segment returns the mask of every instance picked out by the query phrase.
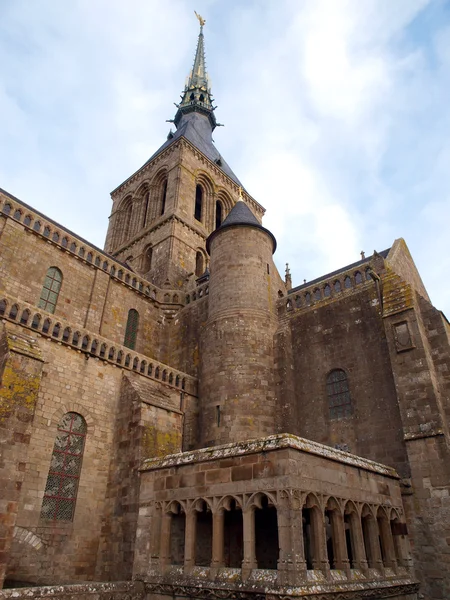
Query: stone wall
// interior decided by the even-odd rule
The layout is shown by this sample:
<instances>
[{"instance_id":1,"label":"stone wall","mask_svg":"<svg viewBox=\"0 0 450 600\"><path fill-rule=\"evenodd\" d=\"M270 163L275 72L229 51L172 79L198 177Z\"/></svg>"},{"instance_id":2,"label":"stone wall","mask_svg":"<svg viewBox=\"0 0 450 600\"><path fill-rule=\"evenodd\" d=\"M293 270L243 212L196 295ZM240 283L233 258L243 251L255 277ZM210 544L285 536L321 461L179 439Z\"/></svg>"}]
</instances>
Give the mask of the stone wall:
<instances>
[{"instance_id":1,"label":"stone wall","mask_svg":"<svg viewBox=\"0 0 450 600\"><path fill-rule=\"evenodd\" d=\"M279 394L284 412L282 429L393 466L404 477L409 477L409 471L397 398L377 291L372 281L368 281L322 301L287 313L289 318L286 324L280 328L276 338L277 343ZM343 418L333 418L330 412L326 378L333 369L343 369L347 375L351 401L351 414Z\"/></svg>"},{"instance_id":2,"label":"stone wall","mask_svg":"<svg viewBox=\"0 0 450 600\"><path fill-rule=\"evenodd\" d=\"M33 419L42 375L43 361L42 353L34 340L20 332L12 332L0 322L0 449L1 453L0 472L0 487L1 491L0 511L0 588L6 573L8 556L11 549L25 474L29 464L29 450Z\"/></svg>"}]
</instances>

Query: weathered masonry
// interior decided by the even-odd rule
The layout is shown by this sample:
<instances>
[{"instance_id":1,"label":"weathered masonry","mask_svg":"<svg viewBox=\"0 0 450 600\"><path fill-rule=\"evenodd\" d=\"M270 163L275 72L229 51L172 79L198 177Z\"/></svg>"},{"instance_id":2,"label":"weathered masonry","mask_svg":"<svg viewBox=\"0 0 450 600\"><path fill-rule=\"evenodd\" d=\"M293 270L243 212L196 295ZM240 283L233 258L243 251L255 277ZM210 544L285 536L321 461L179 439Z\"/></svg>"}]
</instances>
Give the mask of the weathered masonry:
<instances>
[{"instance_id":1,"label":"weathered masonry","mask_svg":"<svg viewBox=\"0 0 450 600\"><path fill-rule=\"evenodd\" d=\"M112 192L112 210L103 251L0 188L0 450L0 598L179 599L184 598L350 600L385 598L406 600L450 598L450 458L449 453L450 377L449 322L431 303L405 242L398 238L389 248L296 287L288 270L282 279L273 260L277 240L262 224L264 208L248 193L211 140L217 121L206 67L202 18L194 63L167 139L145 164Z\"/></svg>"}]
</instances>

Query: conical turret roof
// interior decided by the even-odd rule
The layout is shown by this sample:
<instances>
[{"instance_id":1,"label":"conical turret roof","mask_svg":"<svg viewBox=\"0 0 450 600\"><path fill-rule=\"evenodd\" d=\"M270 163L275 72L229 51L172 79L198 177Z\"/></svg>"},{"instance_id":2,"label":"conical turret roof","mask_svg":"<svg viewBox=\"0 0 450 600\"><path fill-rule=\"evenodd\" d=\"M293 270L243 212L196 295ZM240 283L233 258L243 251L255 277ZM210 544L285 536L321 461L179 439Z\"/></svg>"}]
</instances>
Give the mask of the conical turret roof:
<instances>
[{"instance_id":1,"label":"conical turret roof","mask_svg":"<svg viewBox=\"0 0 450 600\"><path fill-rule=\"evenodd\" d=\"M210 252L210 245L213 238L224 229L230 227L252 227L257 228L265 232L272 238L273 244L273 252L275 252L277 244L275 237L270 231L262 226L245 202L241 199L239 199L234 206L221 225L213 232L209 236L206 241L206 248L209 254Z\"/></svg>"}]
</instances>

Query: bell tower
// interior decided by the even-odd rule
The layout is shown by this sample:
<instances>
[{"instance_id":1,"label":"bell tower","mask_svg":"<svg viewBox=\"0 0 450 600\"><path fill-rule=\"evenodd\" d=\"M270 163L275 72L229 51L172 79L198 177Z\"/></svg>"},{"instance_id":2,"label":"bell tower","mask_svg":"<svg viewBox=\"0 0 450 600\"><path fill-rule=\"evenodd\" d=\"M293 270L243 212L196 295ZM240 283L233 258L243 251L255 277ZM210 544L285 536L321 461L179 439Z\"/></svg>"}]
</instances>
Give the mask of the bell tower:
<instances>
[{"instance_id":1,"label":"bell tower","mask_svg":"<svg viewBox=\"0 0 450 600\"><path fill-rule=\"evenodd\" d=\"M176 130L170 130L167 139L142 167L115 189L111 194L113 205L104 249L158 286L169 282L171 287L188 288L202 275L208 265L208 255L206 251L206 238L221 225L232 208L241 184L214 144L211 134L218 125L215 115L215 107L205 61L204 20L198 15L200 26L193 67L189 75L173 120ZM244 189L241 196L260 222L264 213L263 208Z\"/></svg>"}]
</instances>

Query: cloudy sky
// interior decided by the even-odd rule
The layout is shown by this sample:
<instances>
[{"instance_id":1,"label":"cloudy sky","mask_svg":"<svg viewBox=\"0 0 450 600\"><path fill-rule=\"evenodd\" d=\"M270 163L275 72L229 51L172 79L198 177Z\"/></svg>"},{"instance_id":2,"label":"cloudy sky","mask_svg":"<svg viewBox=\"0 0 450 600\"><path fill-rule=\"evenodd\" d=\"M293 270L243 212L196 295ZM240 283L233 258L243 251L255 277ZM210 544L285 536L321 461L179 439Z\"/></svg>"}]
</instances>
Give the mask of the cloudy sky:
<instances>
[{"instance_id":1,"label":"cloudy sky","mask_svg":"<svg viewBox=\"0 0 450 600\"><path fill-rule=\"evenodd\" d=\"M206 19L205 33L208 68L216 101L218 120L226 126L215 131L215 144L250 193L267 209L264 223L279 239L276 260L281 272L289 261L295 286L359 259L361 249L368 254L388 248L397 237L405 237L435 305L450 316L450 226L450 2L444 0L175 0L0 0L0 186L102 248L111 206L109 192L143 164L166 139L177 101L193 61L198 29L194 8Z\"/></svg>"}]
</instances>

